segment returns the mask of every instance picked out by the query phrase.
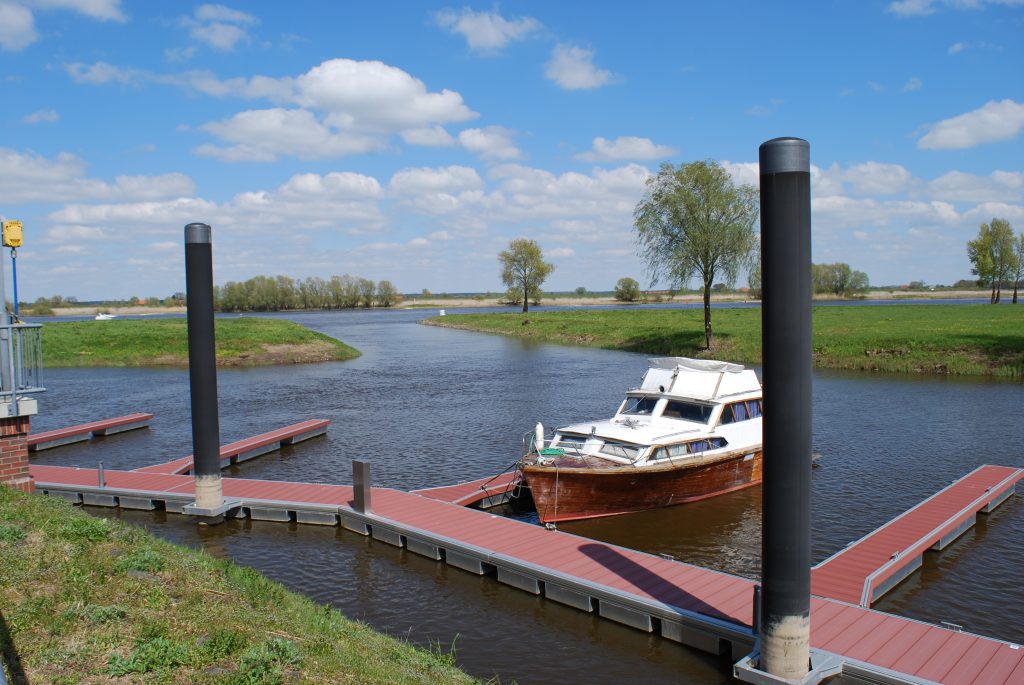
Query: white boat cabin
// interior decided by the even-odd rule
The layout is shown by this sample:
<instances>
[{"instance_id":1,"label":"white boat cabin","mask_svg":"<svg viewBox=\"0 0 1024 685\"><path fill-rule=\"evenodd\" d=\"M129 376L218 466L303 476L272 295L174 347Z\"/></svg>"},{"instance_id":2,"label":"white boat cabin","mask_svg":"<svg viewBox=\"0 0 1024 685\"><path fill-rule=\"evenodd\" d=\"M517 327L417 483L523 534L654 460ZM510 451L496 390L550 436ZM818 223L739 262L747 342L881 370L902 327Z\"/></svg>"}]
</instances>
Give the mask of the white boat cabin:
<instances>
[{"instance_id":1,"label":"white boat cabin","mask_svg":"<svg viewBox=\"0 0 1024 685\"><path fill-rule=\"evenodd\" d=\"M610 419L571 425L557 429L547 447L568 455L597 457L616 463L643 466L698 459L720 453L759 449L762 443L762 389L754 371L740 365L715 361L673 357L651 359L640 387L629 390L615 415Z\"/></svg>"}]
</instances>

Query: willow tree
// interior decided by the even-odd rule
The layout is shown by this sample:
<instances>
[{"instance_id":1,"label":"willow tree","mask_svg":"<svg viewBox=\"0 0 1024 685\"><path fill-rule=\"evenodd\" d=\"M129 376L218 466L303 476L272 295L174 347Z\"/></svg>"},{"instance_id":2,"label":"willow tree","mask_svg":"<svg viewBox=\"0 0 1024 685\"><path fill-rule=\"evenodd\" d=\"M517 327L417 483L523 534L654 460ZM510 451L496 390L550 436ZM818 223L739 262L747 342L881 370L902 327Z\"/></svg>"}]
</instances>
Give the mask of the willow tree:
<instances>
[{"instance_id":1,"label":"willow tree","mask_svg":"<svg viewBox=\"0 0 1024 685\"><path fill-rule=\"evenodd\" d=\"M667 163L662 164L657 175L648 178L645 195L634 210L634 222L640 254L654 282L666 278L681 287L696 276L702 281L706 348L710 349L713 342L710 297L713 283L720 279L732 286L740 269L746 265L756 245L755 225L758 215L758 190L752 185L734 185L730 174L713 160L691 162L675 167Z\"/></svg>"},{"instance_id":2,"label":"willow tree","mask_svg":"<svg viewBox=\"0 0 1024 685\"><path fill-rule=\"evenodd\" d=\"M555 266L544 261L541 248L535 241L522 238L511 240L508 250L502 251L498 256L503 270L501 276L504 283L512 291L522 292L523 313L527 313L530 299L538 300L542 292L540 286L550 273L554 270Z\"/></svg>"},{"instance_id":3,"label":"willow tree","mask_svg":"<svg viewBox=\"0 0 1024 685\"><path fill-rule=\"evenodd\" d=\"M1002 285L1016 269L1015 238L1009 222L1004 219L994 218L990 224L982 224L976 239L967 243L968 256L972 264L972 273L978 276L979 285L991 285L990 303L996 304L1000 302Z\"/></svg>"}]
</instances>

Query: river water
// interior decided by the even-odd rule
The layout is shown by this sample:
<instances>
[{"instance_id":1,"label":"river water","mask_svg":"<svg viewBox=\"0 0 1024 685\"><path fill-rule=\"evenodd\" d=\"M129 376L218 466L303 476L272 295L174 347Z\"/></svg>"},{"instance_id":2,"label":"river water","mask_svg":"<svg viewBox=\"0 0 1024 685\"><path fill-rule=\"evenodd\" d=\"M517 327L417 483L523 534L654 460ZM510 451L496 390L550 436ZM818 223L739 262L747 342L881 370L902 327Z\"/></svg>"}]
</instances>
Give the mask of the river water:
<instances>
[{"instance_id":1,"label":"river water","mask_svg":"<svg viewBox=\"0 0 1024 685\"><path fill-rule=\"evenodd\" d=\"M231 469L228 476L335 483L351 482L351 459L370 461L374 485L409 489L441 485L497 474L518 458L522 436L539 420L549 427L611 415L627 388L637 385L646 367L644 355L531 343L526 340L417 325L436 310L291 313L282 316L346 341L364 353L358 360L314 365L218 370L222 444L312 417L333 420L327 435ZM423 646L455 650L460 667L480 677L520 683L728 683L729 663L339 529L241 520L206 529L165 513L89 509L93 514L119 517L143 525L163 537L232 558L380 630ZM814 385L814 450L822 455L813 473L813 554L816 562L879 526L979 464L1024 464L1024 430L1019 415L1023 394L1020 382L907 377L818 371ZM140 410L156 413L151 428L41 453L32 459L38 463L126 469L177 458L191 452L187 371L172 369L55 369L46 371L35 432ZM975 632L1024 643L1024 593L1018 579L1024 564L1024 498L1017 495L941 554L927 554L922 568L875 607L925 621L948 621ZM560 524L562 530L754 578L759 575L760 487L683 506L621 517Z\"/></svg>"}]
</instances>

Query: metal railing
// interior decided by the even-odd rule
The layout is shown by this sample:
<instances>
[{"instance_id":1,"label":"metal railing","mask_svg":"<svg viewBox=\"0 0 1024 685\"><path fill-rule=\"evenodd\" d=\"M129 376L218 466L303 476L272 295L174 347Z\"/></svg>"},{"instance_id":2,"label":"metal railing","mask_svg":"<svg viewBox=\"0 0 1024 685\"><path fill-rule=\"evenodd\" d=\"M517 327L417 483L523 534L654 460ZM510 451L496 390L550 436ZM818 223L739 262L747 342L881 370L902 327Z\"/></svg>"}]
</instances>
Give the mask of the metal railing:
<instances>
[{"instance_id":1,"label":"metal railing","mask_svg":"<svg viewBox=\"0 0 1024 685\"><path fill-rule=\"evenodd\" d=\"M0 402L9 402L16 401L18 396L45 391L41 381L42 355L41 324L11 323L13 324L0 324Z\"/></svg>"}]
</instances>

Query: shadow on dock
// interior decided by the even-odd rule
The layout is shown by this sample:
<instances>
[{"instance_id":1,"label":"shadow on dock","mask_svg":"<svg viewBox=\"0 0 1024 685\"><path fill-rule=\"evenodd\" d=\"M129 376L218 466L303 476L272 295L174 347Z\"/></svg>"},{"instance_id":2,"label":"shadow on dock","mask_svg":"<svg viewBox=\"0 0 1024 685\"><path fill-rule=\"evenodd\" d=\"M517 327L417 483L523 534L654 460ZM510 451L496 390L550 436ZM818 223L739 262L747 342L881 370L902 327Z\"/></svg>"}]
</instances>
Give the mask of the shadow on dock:
<instances>
[{"instance_id":1,"label":"shadow on dock","mask_svg":"<svg viewBox=\"0 0 1024 685\"><path fill-rule=\"evenodd\" d=\"M611 547L597 544L583 544L578 548L581 552L631 584L642 594L646 594L657 601L669 606L679 608L743 625L736 617L727 615L715 607L694 596L670 580L661 576ZM722 575L723 582L728 578Z\"/></svg>"}]
</instances>

